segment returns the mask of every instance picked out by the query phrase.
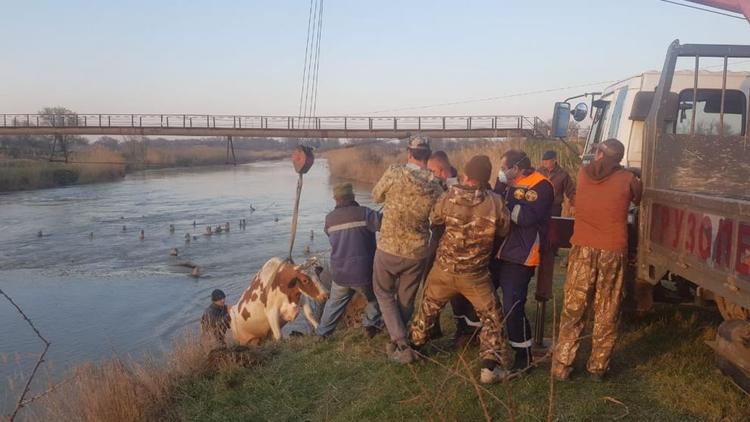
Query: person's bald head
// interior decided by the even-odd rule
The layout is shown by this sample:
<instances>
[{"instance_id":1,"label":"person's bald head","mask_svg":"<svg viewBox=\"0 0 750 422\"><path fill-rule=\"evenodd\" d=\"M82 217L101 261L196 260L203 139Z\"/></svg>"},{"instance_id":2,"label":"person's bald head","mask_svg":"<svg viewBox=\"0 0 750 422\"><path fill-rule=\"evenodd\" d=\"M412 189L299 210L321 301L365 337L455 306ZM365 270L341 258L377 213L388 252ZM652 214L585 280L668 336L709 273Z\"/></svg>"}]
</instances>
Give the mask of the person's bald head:
<instances>
[{"instance_id":1,"label":"person's bald head","mask_svg":"<svg viewBox=\"0 0 750 422\"><path fill-rule=\"evenodd\" d=\"M625 153L625 148L623 144L618 140L614 138L610 138L602 142L598 145L597 150L595 156L595 160L600 160L606 158L610 159L617 163L620 163L624 157Z\"/></svg>"},{"instance_id":2,"label":"person's bald head","mask_svg":"<svg viewBox=\"0 0 750 422\"><path fill-rule=\"evenodd\" d=\"M451 166L446 154L442 151L437 151L430 156L427 165L429 170L437 177L443 180L447 180L448 178L452 177Z\"/></svg>"}]
</instances>

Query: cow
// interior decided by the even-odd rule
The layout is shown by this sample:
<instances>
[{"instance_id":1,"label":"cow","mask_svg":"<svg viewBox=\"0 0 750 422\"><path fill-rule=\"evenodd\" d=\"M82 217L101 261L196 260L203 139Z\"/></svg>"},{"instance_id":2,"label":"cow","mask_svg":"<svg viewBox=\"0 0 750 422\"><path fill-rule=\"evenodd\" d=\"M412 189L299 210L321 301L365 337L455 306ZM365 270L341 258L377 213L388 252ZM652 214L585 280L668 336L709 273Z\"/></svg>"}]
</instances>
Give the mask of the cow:
<instances>
[{"instance_id":1,"label":"cow","mask_svg":"<svg viewBox=\"0 0 750 422\"><path fill-rule=\"evenodd\" d=\"M275 257L267 261L255 276L237 304L229 309L231 321L231 329L236 342L242 345L259 344L271 336L276 340L281 340L281 329L287 322L292 321L297 317L301 307L308 322L316 329L318 324L308 303L299 306L302 295L323 303L329 296L318 277L323 269L315 258L308 260L304 265L296 265L290 261Z\"/></svg>"}]
</instances>

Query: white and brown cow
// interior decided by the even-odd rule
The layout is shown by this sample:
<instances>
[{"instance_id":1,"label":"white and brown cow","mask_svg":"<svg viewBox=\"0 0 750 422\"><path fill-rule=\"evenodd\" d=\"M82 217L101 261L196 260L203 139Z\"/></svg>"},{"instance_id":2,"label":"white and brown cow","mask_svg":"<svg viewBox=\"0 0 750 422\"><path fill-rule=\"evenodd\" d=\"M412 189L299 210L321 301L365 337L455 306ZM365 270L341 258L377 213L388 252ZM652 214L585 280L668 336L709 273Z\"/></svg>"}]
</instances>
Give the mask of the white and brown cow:
<instances>
[{"instance_id":1,"label":"white and brown cow","mask_svg":"<svg viewBox=\"0 0 750 422\"><path fill-rule=\"evenodd\" d=\"M306 318L315 329L318 325L308 304L300 305L302 294L321 303L327 299L327 294L318 277L322 269L314 258L301 266L288 261L275 257L267 261L245 291L237 305L230 307L231 329L235 340L240 344L259 344L271 335L276 340L281 339L281 329L286 323L295 319L302 308Z\"/></svg>"}]
</instances>

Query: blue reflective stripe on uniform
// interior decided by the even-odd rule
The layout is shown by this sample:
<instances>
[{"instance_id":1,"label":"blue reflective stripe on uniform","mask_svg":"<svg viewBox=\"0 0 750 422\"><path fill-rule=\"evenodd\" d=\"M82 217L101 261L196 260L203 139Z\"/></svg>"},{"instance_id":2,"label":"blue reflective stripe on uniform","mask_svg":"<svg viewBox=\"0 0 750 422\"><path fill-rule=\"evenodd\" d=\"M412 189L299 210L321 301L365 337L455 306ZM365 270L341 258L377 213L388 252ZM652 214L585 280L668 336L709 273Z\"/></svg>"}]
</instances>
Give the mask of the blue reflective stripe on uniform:
<instances>
[{"instance_id":1,"label":"blue reflective stripe on uniform","mask_svg":"<svg viewBox=\"0 0 750 422\"><path fill-rule=\"evenodd\" d=\"M360 227L366 227L368 222L364 221L356 221L354 222L346 223L332 226L327 229L329 233L337 231L343 230Z\"/></svg>"}]
</instances>

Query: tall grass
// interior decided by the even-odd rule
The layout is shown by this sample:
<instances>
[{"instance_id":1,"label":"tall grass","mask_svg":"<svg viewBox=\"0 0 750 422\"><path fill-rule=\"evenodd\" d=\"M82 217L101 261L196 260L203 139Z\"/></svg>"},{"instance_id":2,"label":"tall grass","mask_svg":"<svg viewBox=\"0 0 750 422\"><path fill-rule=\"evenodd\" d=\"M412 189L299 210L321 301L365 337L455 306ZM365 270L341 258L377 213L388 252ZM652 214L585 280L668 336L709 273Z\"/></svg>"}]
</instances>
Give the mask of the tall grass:
<instances>
[{"instance_id":1,"label":"tall grass","mask_svg":"<svg viewBox=\"0 0 750 422\"><path fill-rule=\"evenodd\" d=\"M115 180L124 177L125 173L125 160L122 154L101 146L96 145L75 154L73 160L77 162L72 166L78 173L78 183L90 183ZM94 163L92 164L82 164L84 163Z\"/></svg>"},{"instance_id":2,"label":"tall grass","mask_svg":"<svg viewBox=\"0 0 750 422\"><path fill-rule=\"evenodd\" d=\"M212 350L210 345L191 335L174 342L172 349L167 356L151 356L138 360L118 357L99 363L90 363L75 368L68 381L39 401L37 407L26 408L28 419L43 421L51 420L92 422L105 421L131 422L169 418L170 410L176 388L189 379L214 375L256 365L266 358L269 352L246 348Z\"/></svg>"},{"instance_id":3,"label":"tall grass","mask_svg":"<svg viewBox=\"0 0 750 422\"><path fill-rule=\"evenodd\" d=\"M452 164L461 174L464 165L475 155L482 154L489 156L493 164L493 173L497 173L500 167L500 159L503 153L510 149L520 149L526 152L531 159L533 165L540 165L543 153L547 150L555 150L558 154L558 160L561 166L574 175L577 170L580 162L578 156L565 147L560 141L553 140L521 139L513 139L504 141L481 141L469 143L465 146L452 149L446 151ZM356 146L327 152L327 156L331 177L345 179L374 184L378 181L388 166L405 162L407 152L380 145L369 145L361 147Z\"/></svg>"}]
</instances>

